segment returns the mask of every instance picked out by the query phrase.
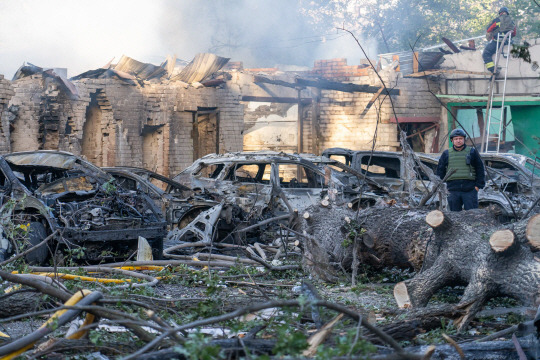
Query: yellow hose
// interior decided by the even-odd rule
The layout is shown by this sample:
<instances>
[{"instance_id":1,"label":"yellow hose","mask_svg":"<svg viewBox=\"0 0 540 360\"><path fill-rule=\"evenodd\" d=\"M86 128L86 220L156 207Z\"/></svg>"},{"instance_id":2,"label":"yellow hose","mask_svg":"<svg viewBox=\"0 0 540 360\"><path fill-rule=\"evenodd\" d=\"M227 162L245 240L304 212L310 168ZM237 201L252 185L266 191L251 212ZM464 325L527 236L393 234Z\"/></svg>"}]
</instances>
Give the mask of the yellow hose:
<instances>
[{"instance_id":1,"label":"yellow hose","mask_svg":"<svg viewBox=\"0 0 540 360\"><path fill-rule=\"evenodd\" d=\"M118 279L100 278L84 276L70 274L60 273L35 272L34 272L29 273L31 274L43 276L54 278L58 278L68 280L76 280L93 282L108 283L120 283L131 282L131 279ZM18 274L18 272L14 270L13 274Z\"/></svg>"},{"instance_id":2,"label":"yellow hose","mask_svg":"<svg viewBox=\"0 0 540 360\"><path fill-rule=\"evenodd\" d=\"M68 306L72 306L77 304L80 300L92 292L92 291L84 289L85 290L78 291L63 305ZM14 358L18 356L34 346L35 342L7 355L0 358L0 360L9 360ZM40 328L42 328L53 322L60 316L65 313L69 309L63 309L55 312L52 317L47 320ZM71 339L78 339L86 334L87 330L79 330L67 338ZM81 327L89 324L94 321L94 316L88 313Z\"/></svg>"},{"instance_id":3,"label":"yellow hose","mask_svg":"<svg viewBox=\"0 0 540 360\"><path fill-rule=\"evenodd\" d=\"M160 271L164 269L166 267L162 266L159 266L149 265L147 266L129 266L115 267L116 269L129 270L147 270Z\"/></svg>"},{"instance_id":4,"label":"yellow hose","mask_svg":"<svg viewBox=\"0 0 540 360\"><path fill-rule=\"evenodd\" d=\"M118 279L102 278L85 276L62 273L42 272L30 272L29 274L44 276L54 278L58 278L68 280L75 280L92 282L107 283L113 283L117 284L121 283L132 282L132 279ZM128 270L143 270L160 271L164 269L164 266L124 266L120 267L116 267L115 269ZM19 271L13 271L12 274L19 274ZM155 277L160 280L164 277ZM97 272L89 272L89 274L93 274Z\"/></svg>"}]
</instances>

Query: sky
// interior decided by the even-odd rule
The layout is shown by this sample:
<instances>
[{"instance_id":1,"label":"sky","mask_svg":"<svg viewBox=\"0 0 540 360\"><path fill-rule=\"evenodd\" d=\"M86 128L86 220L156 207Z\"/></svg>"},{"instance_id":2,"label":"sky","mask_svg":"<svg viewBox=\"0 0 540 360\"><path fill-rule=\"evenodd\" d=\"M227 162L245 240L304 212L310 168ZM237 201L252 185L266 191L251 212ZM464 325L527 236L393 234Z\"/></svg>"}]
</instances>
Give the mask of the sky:
<instances>
[{"instance_id":1,"label":"sky","mask_svg":"<svg viewBox=\"0 0 540 360\"><path fill-rule=\"evenodd\" d=\"M170 54L189 62L198 52L211 52L223 57L230 57L232 61L244 61L244 67L270 67L278 65L296 65L313 67L313 60L346 57L349 64L358 64L363 55L350 35L334 30L325 33L316 31L298 11L298 2L293 0L0 0L0 73L9 79L24 62L47 68L67 68L69 77L103 66L114 58L113 64L123 55L158 65Z\"/></svg>"}]
</instances>

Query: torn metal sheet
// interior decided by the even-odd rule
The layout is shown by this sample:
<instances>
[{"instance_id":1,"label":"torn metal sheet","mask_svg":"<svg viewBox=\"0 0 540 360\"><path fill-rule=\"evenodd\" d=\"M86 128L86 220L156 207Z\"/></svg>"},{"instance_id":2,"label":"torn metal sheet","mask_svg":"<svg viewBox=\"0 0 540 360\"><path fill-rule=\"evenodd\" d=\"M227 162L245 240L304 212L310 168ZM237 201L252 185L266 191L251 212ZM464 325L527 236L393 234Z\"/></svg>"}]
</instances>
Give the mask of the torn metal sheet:
<instances>
[{"instance_id":1,"label":"torn metal sheet","mask_svg":"<svg viewBox=\"0 0 540 360\"><path fill-rule=\"evenodd\" d=\"M107 69L100 68L100 69L91 70L83 73L79 75L72 77L71 80L78 80L86 78L93 79L117 79L122 81L127 84L135 86L139 84L136 77L125 72L116 70L111 68Z\"/></svg>"},{"instance_id":2,"label":"torn metal sheet","mask_svg":"<svg viewBox=\"0 0 540 360\"><path fill-rule=\"evenodd\" d=\"M40 73L47 77L55 79L60 85L69 95L74 97L78 97L78 91L74 84L69 81L64 75L58 74L52 69L45 69L35 65L28 63L28 65L22 65L16 72L12 80L13 81L29 76Z\"/></svg>"},{"instance_id":3,"label":"torn metal sheet","mask_svg":"<svg viewBox=\"0 0 540 360\"><path fill-rule=\"evenodd\" d=\"M230 59L217 56L217 55L209 53L198 53L195 57L179 74L171 78L171 80L179 80L188 83L201 82L208 78L213 74L218 71L224 66L225 66Z\"/></svg>"},{"instance_id":4,"label":"torn metal sheet","mask_svg":"<svg viewBox=\"0 0 540 360\"><path fill-rule=\"evenodd\" d=\"M132 75L140 79L144 80L148 80L154 78L159 78L164 75L165 75L166 71L163 67L158 66L148 63L144 63L131 58L127 56L123 55L119 61L114 67L114 70Z\"/></svg>"},{"instance_id":5,"label":"torn metal sheet","mask_svg":"<svg viewBox=\"0 0 540 360\"><path fill-rule=\"evenodd\" d=\"M210 244L212 241L212 237L217 222L220 217L223 207L223 203L221 203L208 210L202 212L189 224L185 227L181 229L176 228L167 235L167 243L177 243L185 241L198 241Z\"/></svg>"},{"instance_id":6,"label":"torn metal sheet","mask_svg":"<svg viewBox=\"0 0 540 360\"><path fill-rule=\"evenodd\" d=\"M176 55L169 55L165 58L167 59L160 65L162 67L161 68L165 69L168 78L169 78L173 75L175 67L176 67Z\"/></svg>"}]
</instances>

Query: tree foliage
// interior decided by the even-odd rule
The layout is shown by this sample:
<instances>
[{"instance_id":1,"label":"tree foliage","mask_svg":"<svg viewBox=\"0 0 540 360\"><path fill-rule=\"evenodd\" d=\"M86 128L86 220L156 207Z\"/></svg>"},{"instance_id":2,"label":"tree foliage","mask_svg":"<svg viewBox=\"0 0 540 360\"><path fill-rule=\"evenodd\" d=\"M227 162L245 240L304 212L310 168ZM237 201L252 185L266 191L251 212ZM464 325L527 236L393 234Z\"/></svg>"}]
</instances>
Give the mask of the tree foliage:
<instances>
[{"instance_id":1,"label":"tree foliage","mask_svg":"<svg viewBox=\"0 0 540 360\"><path fill-rule=\"evenodd\" d=\"M533 0L507 0L504 4L498 1L486 0L457 0L453 1L439 0L347 0L303 0L303 14L308 16L314 24L322 30L329 27L345 28L365 38L375 39L378 43L380 52L393 52L410 50L411 46L423 47L440 43L442 37L456 40L483 35L489 22L496 17L499 9L503 5L508 7L511 15L518 24L518 36L524 39L530 39L540 36L540 9Z\"/></svg>"}]
</instances>

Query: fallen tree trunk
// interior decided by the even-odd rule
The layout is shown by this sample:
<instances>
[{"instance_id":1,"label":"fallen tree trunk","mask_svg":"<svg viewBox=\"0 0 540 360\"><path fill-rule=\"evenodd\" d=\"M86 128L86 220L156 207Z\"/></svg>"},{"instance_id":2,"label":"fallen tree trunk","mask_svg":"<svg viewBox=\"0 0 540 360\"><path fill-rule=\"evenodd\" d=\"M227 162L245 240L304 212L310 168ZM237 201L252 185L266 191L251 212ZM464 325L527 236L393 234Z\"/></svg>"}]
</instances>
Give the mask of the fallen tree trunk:
<instances>
[{"instance_id":1,"label":"fallen tree trunk","mask_svg":"<svg viewBox=\"0 0 540 360\"><path fill-rule=\"evenodd\" d=\"M318 240L334 261L344 266L349 265L352 254L351 238L360 243L358 255L365 263L376 257L378 265L403 267L412 266L418 271L415 277L396 286L395 292L398 303L415 308L426 306L434 293L445 286L466 285L465 292L457 307L467 311L456 322L458 329L464 329L489 298L507 296L517 299L526 305L535 305L540 299L540 262L535 259L527 238L530 223L535 217L523 220L508 226L501 225L494 214L487 210L476 210L448 213L388 208L378 209L372 208L355 214L345 209L314 208L309 210L312 219L310 224L304 223L304 231ZM356 219L347 224L345 217ZM366 235L369 241L363 240Z\"/></svg>"},{"instance_id":2,"label":"fallen tree trunk","mask_svg":"<svg viewBox=\"0 0 540 360\"><path fill-rule=\"evenodd\" d=\"M517 299L526 305L535 305L540 299L540 263L534 257L525 238L515 236L524 233L531 219L526 219L512 225L512 229L484 227L475 222L461 218L459 214L448 213L442 215L449 218L454 225L448 228L435 228L432 243L426 254L423 271L419 272L414 278L401 284L400 289L405 285L412 307L425 306L434 293L442 287L461 283L467 286L458 306L467 310L466 314L455 322L458 329L464 329L489 298L500 296L508 296ZM473 214L470 210L464 214Z\"/></svg>"},{"instance_id":3,"label":"fallen tree trunk","mask_svg":"<svg viewBox=\"0 0 540 360\"><path fill-rule=\"evenodd\" d=\"M324 208L317 206L313 206L306 209L310 214L310 220L301 222L302 229L309 236L317 240L318 244L329 256L327 261L336 264L345 269L349 269L352 263L353 257L352 251L354 238L359 244L357 255L362 263L380 267L414 268L418 272L422 267L427 246L433 236L433 229L426 222L427 210L413 210L394 207L373 207L359 212L343 207ZM500 225L495 214L487 210L478 210L458 215L457 222L465 222L488 229L495 229ZM314 258L313 262L325 264L325 260L306 251L306 256ZM450 226L446 224L439 224L443 228Z\"/></svg>"},{"instance_id":4,"label":"fallen tree trunk","mask_svg":"<svg viewBox=\"0 0 540 360\"><path fill-rule=\"evenodd\" d=\"M48 301L44 303L42 299L42 294L27 289L25 290L19 291L12 294L8 293L0 297L0 318L5 318L26 313L38 309L43 302L44 305L48 305Z\"/></svg>"}]
</instances>

